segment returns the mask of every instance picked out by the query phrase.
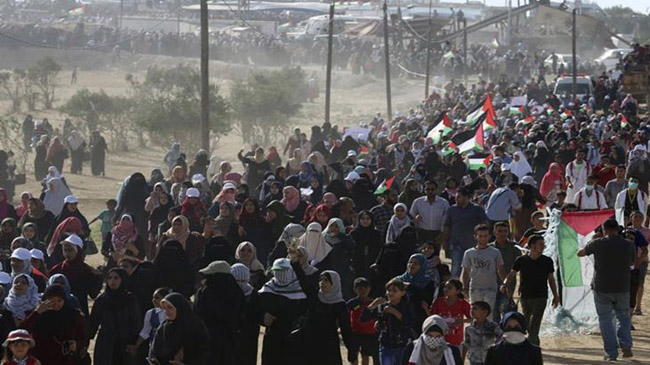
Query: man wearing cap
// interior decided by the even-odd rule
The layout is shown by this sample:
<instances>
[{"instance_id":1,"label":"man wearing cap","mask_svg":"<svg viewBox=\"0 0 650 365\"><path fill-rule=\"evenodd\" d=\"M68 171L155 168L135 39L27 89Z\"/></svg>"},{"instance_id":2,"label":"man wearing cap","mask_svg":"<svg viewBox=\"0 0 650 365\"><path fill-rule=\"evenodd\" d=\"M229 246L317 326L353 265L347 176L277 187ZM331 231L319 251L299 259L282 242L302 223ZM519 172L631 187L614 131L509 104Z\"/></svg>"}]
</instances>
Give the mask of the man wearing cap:
<instances>
[{"instance_id":1,"label":"man wearing cap","mask_svg":"<svg viewBox=\"0 0 650 365\"><path fill-rule=\"evenodd\" d=\"M45 275L32 267L31 262L32 255L30 251L25 248L20 247L13 251L10 258L11 272L12 279L21 274L29 275L34 281L38 289L38 293L42 293L45 289L47 282Z\"/></svg>"}]
</instances>

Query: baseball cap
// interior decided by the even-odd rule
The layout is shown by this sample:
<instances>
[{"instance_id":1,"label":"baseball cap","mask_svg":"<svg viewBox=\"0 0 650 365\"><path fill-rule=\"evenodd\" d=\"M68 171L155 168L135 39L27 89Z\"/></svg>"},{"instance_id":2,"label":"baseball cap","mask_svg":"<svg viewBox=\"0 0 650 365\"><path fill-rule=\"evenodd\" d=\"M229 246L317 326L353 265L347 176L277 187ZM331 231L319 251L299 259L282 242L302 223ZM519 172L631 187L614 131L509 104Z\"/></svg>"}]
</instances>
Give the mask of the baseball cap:
<instances>
[{"instance_id":1,"label":"baseball cap","mask_svg":"<svg viewBox=\"0 0 650 365\"><path fill-rule=\"evenodd\" d=\"M21 247L14 250L9 258L13 258L21 260L21 261L30 260L32 255L30 251L24 248Z\"/></svg>"},{"instance_id":2,"label":"baseball cap","mask_svg":"<svg viewBox=\"0 0 650 365\"><path fill-rule=\"evenodd\" d=\"M44 252L40 250L35 248L31 250L30 249L31 258L37 259L40 260L44 260Z\"/></svg>"},{"instance_id":3,"label":"baseball cap","mask_svg":"<svg viewBox=\"0 0 650 365\"><path fill-rule=\"evenodd\" d=\"M64 241L69 243L80 248L83 248L83 241L80 237L75 234L71 234L71 235L67 237Z\"/></svg>"},{"instance_id":4,"label":"baseball cap","mask_svg":"<svg viewBox=\"0 0 650 365\"><path fill-rule=\"evenodd\" d=\"M67 204L78 203L78 198L75 196L73 195L69 195L65 197L64 202L65 203Z\"/></svg>"},{"instance_id":5,"label":"baseball cap","mask_svg":"<svg viewBox=\"0 0 650 365\"><path fill-rule=\"evenodd\" d=\"M205 180L205 178L202 174L198 173L193 175L191 180L193 184L196 184L201 182Z\"/></svg>"},{"instance_id":6,"label":"baseball cap","mask_svg":"<svg viewBox=\"0 0 650 365\"><path fill-rule=\"evenodd\" d=\"M291 267L290 260L286 258L279 258L274 261L271 270L286 270L291 269Z\"/></svg>"},{"instance_id":7,"label":"baseball cap","mask_svg":"<svg viewBox=\"0 0 650 365\"><path fill-rule=\"evenodd\" d=\"M229 264L225 261L219 260L211 262L208 266L198 271L201 273L206 275L210 275L218 273L231 274L231 268Z\"/></svg>"},{"instance_id":8,"label":"baseball cap","mask_svg":"<svg viewBox=\"0 0 650 365\"><path fill-rule=\"evenodd\" d=\"M223 185L222 190L224 190L224 191L228 189L235 189L236 191L236 187L235 184L228 182Z\"/></svg>"},{"instance_id":9,"label":"baseball cap","mask_svg":"<svg viewBox=\"0 0 650 365\"><path fill-rule=\"evenodd\" d=\"M190 198L198 198L200 195L200 193L198 189L196 188L189 188L186 192L186 196Z\"/></svg>"}]
</instances>

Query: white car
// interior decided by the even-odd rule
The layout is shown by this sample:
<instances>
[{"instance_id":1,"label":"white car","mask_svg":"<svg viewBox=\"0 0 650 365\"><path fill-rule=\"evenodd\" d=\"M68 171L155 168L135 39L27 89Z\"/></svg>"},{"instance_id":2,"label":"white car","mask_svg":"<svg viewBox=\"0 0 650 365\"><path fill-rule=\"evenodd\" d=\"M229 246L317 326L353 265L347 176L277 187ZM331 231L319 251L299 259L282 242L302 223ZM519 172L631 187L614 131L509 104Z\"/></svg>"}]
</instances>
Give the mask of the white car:
<instances>
[{"instance_id":1,"label":"white car","mask_svg":"<svg viewBox=\"0 0 650 365\"><path fill-rule=\"evenodd\" d=\"M590 97L593 93L593 85L590 77L582 74L576 77L576 97L582 100ZM558 98L562 99L563 95L571 96L573 91L573 80L572 75L563 75L558 77L556 81L555 87L553 92Z\"/></svg>"},{"instance_id":2,"label":"white car","mask_svg":"<svg viewBox=\"0 0 650 365\"><path fill-rule=\"evenodd\" d=\"M554 54L557 58L557 67L559 68L562 63L566 71L570 70L573 66L572 61L573 63L573 58L571 54ZM544 66L548 69L552 71L553 59L553 55L549 55L544 62ZM581 58L578 55L577 61L579 65L581 61Z\"/></svg>"},{"instance_id":3,"label":"white car","mask_svg":"<svg viewBox=\"0 0 650 365\"><path fill-rule=\"evenodd\" d=\"M607 50L598 58L594 59L594 63L599 66L604 66L606 71L608 71L615 68L619 61L632 51L631 49L618 48L620 49L611 49Z\"/></svg>"}]
</instances>

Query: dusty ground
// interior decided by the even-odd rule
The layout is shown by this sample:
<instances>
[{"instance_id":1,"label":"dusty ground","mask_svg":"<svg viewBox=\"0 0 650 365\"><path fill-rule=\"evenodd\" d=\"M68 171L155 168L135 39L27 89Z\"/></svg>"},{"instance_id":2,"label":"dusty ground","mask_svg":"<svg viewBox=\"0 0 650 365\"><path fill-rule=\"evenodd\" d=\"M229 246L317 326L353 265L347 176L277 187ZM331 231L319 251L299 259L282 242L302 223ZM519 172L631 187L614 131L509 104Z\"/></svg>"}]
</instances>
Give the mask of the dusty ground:
<instances>
[{"instance_id":1,"label":"dusty ground","mask_svg":"<svg viewBox=\"0 0 650 365\"><path fill-rule=\"evenodd\" d=\"M166 57L143 57L126 55L114 64L110 55L93 53L51 51L47 53L65 67L60 79L61 85L58 94L59 101L64 101L80 88L103 89L110 93L123 93L128 85L123 78L127 72L140 75L149 64L156 63L167 67L181 62L199 65L196 59L174 59ZM64 173L72 191L80 197L80 210L90 219L94 217L103 209L105 200L114 197L121 182L126 176L138 171L148 176L150 170L160 166L164 149L160 147L128 151L110 151L107 158L106 177L89 176L89 163L84 164L84 175L70 175L67 163ZM358 77L335 71L332 98L332 122L344 125L356 124L361 120L368 120L378 111L385 112L384 80ZM603 351L600 336L596 334L587 336L547 337L541 340L546 364L601 364ZM637 329L633 334L635 342L633 363L650 364L650 301L647 296L644 303L647 316L635 317L633 321ZM420 81L400 81L393 82L393 110L405 113L422 98L424 84ZM41 51L31 49L16 51L1 50L0 68L26 67L45 54ZM240 66L226 65L214 62L211 66L212 82L220 83L222 92L227 93L227 89L234 79L244 76L250 71ZM324 108L324 98L322 93L320 98L314 103L305 105L300 115L293 120L294 125L307 127L312 124L321 122ZM235 161L235 154L243 145L240 136L232 135L221 139L220 146L212 153L232 162L235 169L241 169L241 165ZM40 185L32 179L31 162L34 156L30 156L28 166L28 184L16 188L18 192L23 191L40 192ZM31 114L38 120L46 116L57 125L62 122L63 116L53 111L38 111ZM69 85L70 71L75 64L80 68L78 84L73 87ZM8 102L0 100L0 114L8 111ZM101 259L98 255L88 258L91 264L99 266ZM310 67L309 70L318 71L323 85L324 75L322 68ZM96 233L99 227L96 223L93 227ZM187 151L189 156L195 151Z\"/></svg>"}]
</instances>

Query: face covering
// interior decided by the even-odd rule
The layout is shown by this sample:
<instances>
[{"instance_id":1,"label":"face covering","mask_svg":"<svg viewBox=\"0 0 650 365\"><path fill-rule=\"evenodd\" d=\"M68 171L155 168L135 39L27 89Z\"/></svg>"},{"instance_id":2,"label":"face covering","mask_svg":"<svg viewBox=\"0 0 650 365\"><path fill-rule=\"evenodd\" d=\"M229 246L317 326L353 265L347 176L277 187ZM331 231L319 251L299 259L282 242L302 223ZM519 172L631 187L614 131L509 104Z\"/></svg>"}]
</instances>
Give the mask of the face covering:
<instances>
[{"instance_id":1,"label":"face covering","mask_svg":"<svg viewBox=\"0 0 650 365\"><path fill-rule=\"evenodd\" d=\"M423 335L425 346L431 350L434 350L442 346L446 343L444 337L434 337L427 335L425 335L424 337Z\"/></svg>"},{"instance_id":2,"label":"face covering","mask_svg":"<svg viewBox=\"0 0 650 365\"><path fill-rule=\"evenodd\" d=\"M585 188L588 191L592 191L594 188L594 186L592 185L587 184L586 183Z\"/></svg>"},{"instance_id":3,"label":"face covering","mask_svg":"<svg viewBox=\"0 0 650 365\"><path fill-rule=\"evenodd\" d=\"M519 332L519 329L508 329L508 331L503 333L503 337L506 342L510 344L519 344L526 340L526 335L521 332Z\"/></svg>"},{"instance_id":4,"label":"face covering","mask_svg":"<svg viewBox=\"0 0 650 365\"><path fill-rule=\"evenodd\" d=\"M638 183L636 182L630 182L628 185L630 189L635 190L638 188Z\"/></svg>"}]
</instances>

